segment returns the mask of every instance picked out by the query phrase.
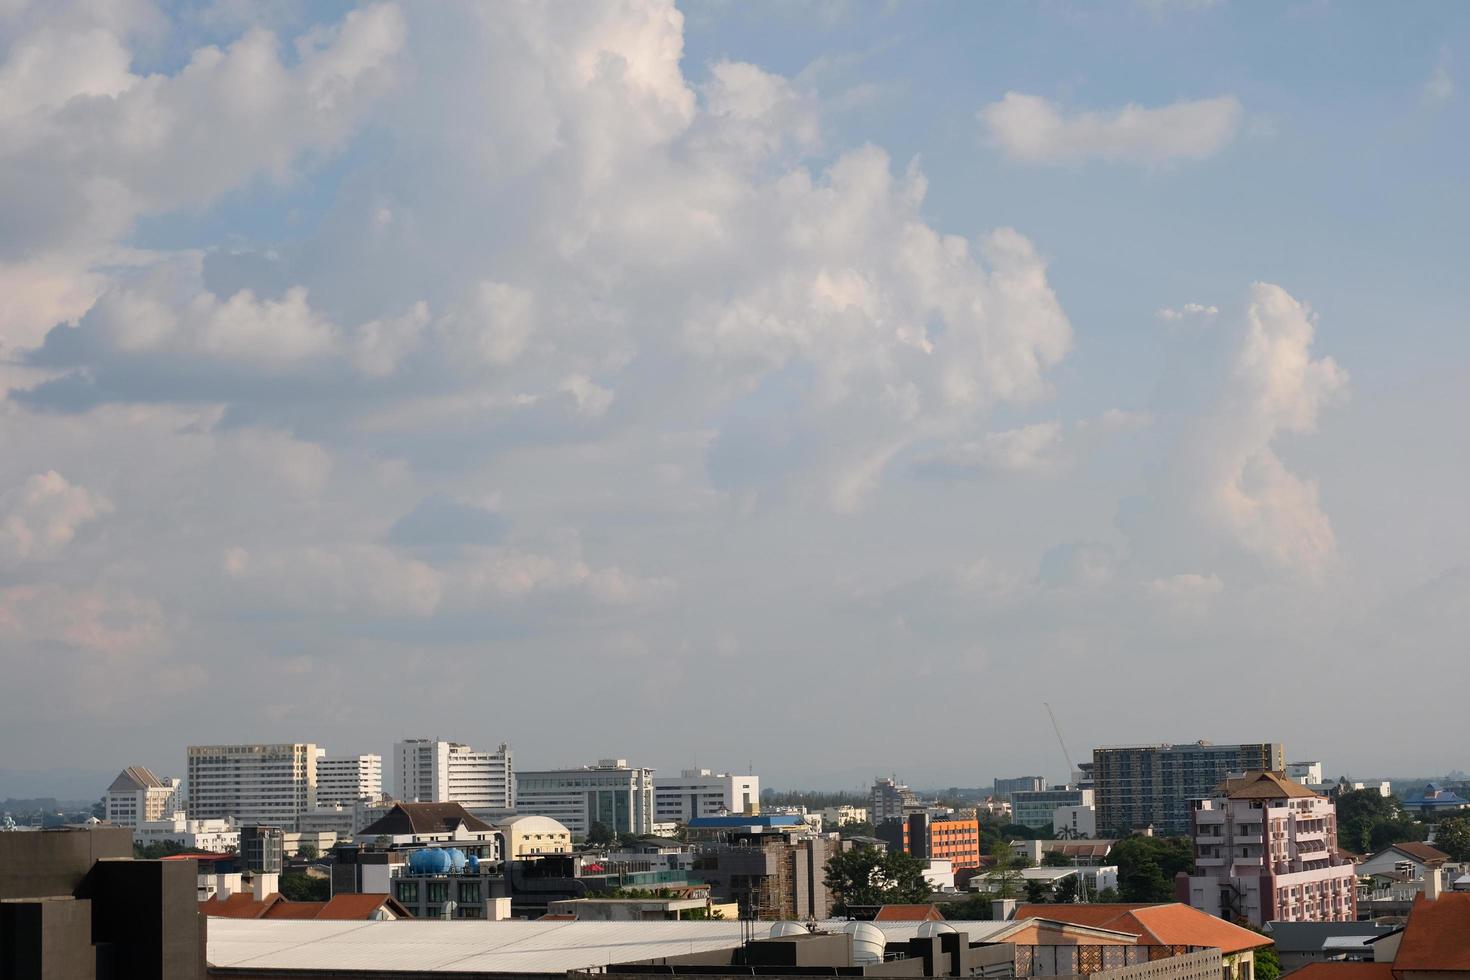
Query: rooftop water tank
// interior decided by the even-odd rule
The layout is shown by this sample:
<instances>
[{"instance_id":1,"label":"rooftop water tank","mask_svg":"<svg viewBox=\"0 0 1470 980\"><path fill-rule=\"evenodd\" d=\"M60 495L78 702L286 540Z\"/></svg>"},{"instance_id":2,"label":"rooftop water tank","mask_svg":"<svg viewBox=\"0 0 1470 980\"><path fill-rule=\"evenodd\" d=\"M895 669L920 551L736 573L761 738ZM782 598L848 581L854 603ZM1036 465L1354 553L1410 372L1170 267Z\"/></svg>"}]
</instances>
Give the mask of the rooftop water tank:
<instances>
[{"instance_id":1,"label":"rooftop water tank","mask_svg":"<svg viewBox=\"0 0 1470 980\"><path fill-rule=\"evenodd\" d=\"M852 921L843 926L841 931L852 937L852 955L854 965L869 965L883 962L886 945L885 935L881 929L869 922Z\"/></svg>"},{"instance_id":2,"label":"rooftop water tank","mask_svg":"<svg viewBox=\"0 0 1470 980\"><path fill-rule=\"evenodd\" d=\"M777 922L772 926L769 934L770 938L777 938L811 934L806 925L800 922L787 920Z\"/></svg>"},{"instance_id":3,"label":"rooftop water tank","mask_svg":"<svg viewBox=\"0 0 1470 980\"><path fill-rule=\"evenodd\" d=\"M940 935L957 933L956 929L946 921L925 921L920 924L916 931L916 936L920 938L930 938Z\"/></svg>"}]
</instances>

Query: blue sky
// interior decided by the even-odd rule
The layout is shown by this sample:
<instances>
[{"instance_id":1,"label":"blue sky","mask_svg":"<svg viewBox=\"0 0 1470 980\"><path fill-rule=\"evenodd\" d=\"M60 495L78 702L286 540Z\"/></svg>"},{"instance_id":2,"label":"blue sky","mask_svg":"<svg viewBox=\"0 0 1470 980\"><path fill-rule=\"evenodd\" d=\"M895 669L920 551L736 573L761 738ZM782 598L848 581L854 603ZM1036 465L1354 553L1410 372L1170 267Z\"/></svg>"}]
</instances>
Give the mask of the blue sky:
<instances>
[{"instance_id":1,"label":"blue sky","mask_svg":"<svg viewBox=\"0 0 1470 980\"><path fill-rule=\"evenodd\" d=\"M1470 583L1462 489L1470 475L1464 263L1467 15L1458 4L1041 3L446 5L17 2L0 11L0 423L0 739L0 768L180 766L186 743L290 738L357 753L423 734L514 747L529 766L625 756L659 767L752 765L772 783L847 786L893 771L915 783L972 784L1029 770L1063 777L1040 706L1050 700L1074 743L1277 739L1336 773L1438 773L1460 767L1453 712L1429 713L1419 744L1392 744L1353 720L1387 671L1463 686ZM912 753L904 735L973 724L976 735ZM67 732L42 744L35 726L59 716ZM251 708L219 712L221 690Z\"/></svg>"}]
</instances>

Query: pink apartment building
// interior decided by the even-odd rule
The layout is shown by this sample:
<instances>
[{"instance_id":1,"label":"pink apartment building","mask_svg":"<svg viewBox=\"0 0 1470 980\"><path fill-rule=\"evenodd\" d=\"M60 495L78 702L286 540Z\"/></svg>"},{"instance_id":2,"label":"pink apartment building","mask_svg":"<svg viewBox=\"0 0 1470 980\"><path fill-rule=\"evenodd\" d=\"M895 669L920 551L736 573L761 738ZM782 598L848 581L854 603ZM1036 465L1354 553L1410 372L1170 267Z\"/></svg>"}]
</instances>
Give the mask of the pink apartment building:
<instances>
[{"instance_id":1,"label":"pink apartment building","mask_svg":"<svg viewBox=\"0 0 1470 980\"><path fill-rule=\"evenodd\" d=\"M1178 878L1179 899L1198 909L1228 919L1242 919L1258 927L1269 921L1352 921L1356 919L1356 868L1338 853L1334 803L1278 772L1253 771L1226 780L1211 798L1192 801L1191 828L1195 849L1194 874Z\"/></svg>"}]
</instances>

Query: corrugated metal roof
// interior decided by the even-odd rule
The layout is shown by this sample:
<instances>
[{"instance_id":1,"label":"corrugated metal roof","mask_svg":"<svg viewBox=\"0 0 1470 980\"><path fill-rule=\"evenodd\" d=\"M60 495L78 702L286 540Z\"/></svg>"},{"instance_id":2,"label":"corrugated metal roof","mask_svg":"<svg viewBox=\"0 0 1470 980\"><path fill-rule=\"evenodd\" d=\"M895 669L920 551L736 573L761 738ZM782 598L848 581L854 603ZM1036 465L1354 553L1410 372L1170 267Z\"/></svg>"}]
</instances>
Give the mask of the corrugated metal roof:
<instances>
[{"instance_id":1,"label":"corrugated metal roof","mask_svg":"<svg viewBox=\"0 0 1470 980\"><path fill-rule=\"evenodd\" d=\"M741 923L733 921L607 922L525 921L516 920L499 922L409 920L366 922L219 919L211 919L208 937L208 960L215 966L285 969L355 969L547 973L734 947L741 943ZM890 942L903 942L914 937L920 922L876 922ZM955 927L975 940L1015 924L1009 922L953 922ZM773 923L759 923L756 929L757 938L766 938ZM838 929L846 922L827 922L824 927Z\"/></svg>"}]
</instances>

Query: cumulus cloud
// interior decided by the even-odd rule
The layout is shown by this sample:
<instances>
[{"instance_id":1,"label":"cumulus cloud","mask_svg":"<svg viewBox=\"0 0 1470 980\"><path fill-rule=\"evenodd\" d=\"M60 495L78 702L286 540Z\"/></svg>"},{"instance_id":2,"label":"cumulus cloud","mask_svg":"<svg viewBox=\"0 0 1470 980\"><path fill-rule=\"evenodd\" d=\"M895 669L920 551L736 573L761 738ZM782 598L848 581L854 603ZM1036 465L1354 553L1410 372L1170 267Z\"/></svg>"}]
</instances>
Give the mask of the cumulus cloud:
<instances>
[{"instance_id":1,"label":"cumulus cloud","mask_svg":"<svg viewBox=\"0 0 1470 980\"><path fill-rule=\"evenodd\" d=\"M964 472L1034 473L1048 472L1059 464L1054 452L1059 448L1062 437L1062 424L1053 421L1033 424L1010 430L986 434L980 441L964 443L926 461L925 466L945 471Z\"/></svg>"},{"instance_id":2,"label":"cumulus cloud","mask_svg":"<svg viewBox=\"0 0 1470 980\"><path fill-rule=\"evenodd\" d=\"M1444 102L1453 97L1455 90L1455 84L1445 60L1442 56L1441 63L1436 66L1430 77L1423 86L1424 97L1431 102Z\"/></svg>"},{"instance_id":3,"label":"cumulus cloud","mask_svg":"<svg viewBox=\"0 0 1470 980\"><path fill-rule=\"evenodd\" d=\"M1157 492L1154 505L1167 512L1173 501L1188 501L1189 516L1177 515L1167 534L1187 541L1191 524L1208 528L1241 551L1273 567L1310 577L1320 576L1335 556L1336 542L1330 519L1321 506L1318 482L1293 471L1281 456L1281 436L1314 432L1321 411L1346 393L1348 375L1332 358L1313 354L1317 320L1309 308L1276 284L1254 284L1211 401L1179 437L1169 476ZM1167 520L1161 512L1147 520Z\"/></svg>"},{"instance_id":4,"label":"cumulus cloud","mask_svg":"<svg viewBox=\"0 0 1470 980\"><path fill-rule=\"evenodd\" d=\"M1110 161L1153 165L1208 158L1223 149L1236 136L1244 112L1234 95L1187 101L1152 108L1131 104L1112 112L1068 112L1044 97L1009 91L1002 99L981 109L979 118L992 139L1010 158L1031 163L1064 163L1096 158Z\"/></svg>"},{"instance_id":5,"label":"cumulus cloud","mask_svg":"<svg viewBox=\"0 0 1470 980\"><path fill-rule=\"evenodd\" d=\"M389 3L350 12L337 26L299 38L295 58L283 59L280 39L265 30L253 29L225 48L200 47L176 75L134 75L123 35L104 21L88 27L39 26L13 40L0 71L0 206L7 214L7 235L0 242L0 258L105 245L120 237L142 214L205 203L261 173L284 180L302 154L332 150L351 133L365 108L384 90L406 29L401 12Z\"/></svg>"},{"instance_id":6,"label":"cumulus cloud","mask_svg":"<svg viewBox=\"0 0 1470 980\"><path fill-rule=\"evenodd\" d=\"M59 473L53 470L31 476L22 485L0 495L0 565L14 565L29 560L43 560L56 557L72 542L81 527L99 519L113 509L106 498L71 483Z\"/></svg>"}]
</instances>

